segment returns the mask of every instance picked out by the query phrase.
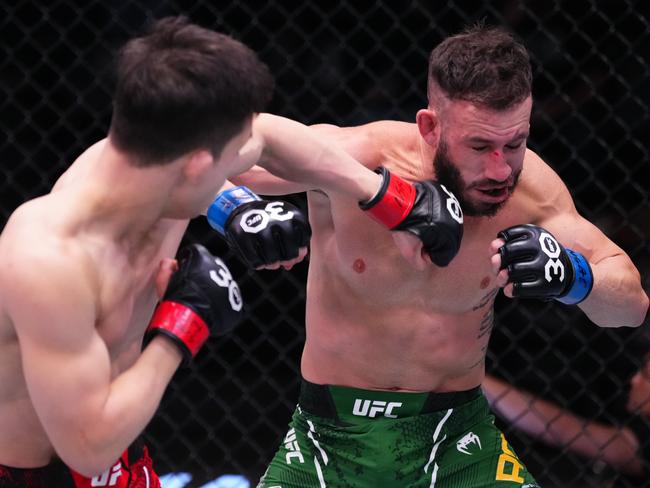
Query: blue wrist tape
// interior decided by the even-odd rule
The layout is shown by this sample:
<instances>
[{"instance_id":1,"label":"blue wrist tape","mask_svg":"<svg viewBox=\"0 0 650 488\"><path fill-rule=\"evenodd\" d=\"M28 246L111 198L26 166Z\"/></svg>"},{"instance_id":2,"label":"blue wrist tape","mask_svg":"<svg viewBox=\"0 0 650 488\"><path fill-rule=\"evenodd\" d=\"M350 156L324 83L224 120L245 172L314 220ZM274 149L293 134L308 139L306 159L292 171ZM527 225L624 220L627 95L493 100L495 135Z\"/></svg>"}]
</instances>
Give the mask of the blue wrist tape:
<instances>
[{"instance_id":1,"label":"blue wrist tape","mask_svg":"<svg viewBox=\"0 0 650 488\"><path fill-rule=\"evenodd\" d=\"M231 213L239 206L245 203L262 200L256 194L246 187L242 186L238 186L223 191L219 193L208 209L206 214L209 224L221 234L225 236L225 231L224 227Z\"/></svg>"},{"instance_id":2,"label":"blue wrist tape","mask_svg":"<svg viewBox=\"0 0 650 488\"><path fill-rule=\"evenodd\" d=\"M589 294L593 286L593 276L591 268L588 262L583 255L570 249L565 250L573 266L574 272L574 278L569 290L563 296L556 298L557 301L569 305L577 304L583 301Z\"/></svg>"}]
</instances>

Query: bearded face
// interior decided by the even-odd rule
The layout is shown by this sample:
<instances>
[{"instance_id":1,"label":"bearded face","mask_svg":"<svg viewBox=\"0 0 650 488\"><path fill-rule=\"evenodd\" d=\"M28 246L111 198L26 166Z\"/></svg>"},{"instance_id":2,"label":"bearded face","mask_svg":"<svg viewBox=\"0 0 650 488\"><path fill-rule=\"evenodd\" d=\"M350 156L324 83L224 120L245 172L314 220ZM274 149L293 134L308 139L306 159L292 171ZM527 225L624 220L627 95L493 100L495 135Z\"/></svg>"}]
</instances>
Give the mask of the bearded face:
<instances>
[{"instance_id":1,"label":"bearded face","mask_svg":"<svg viewBox=\"0 0 650 488\"><path fill-rule=\"evenodd\" d=\"M447 143L441 138L433 163L438 182L443 185L457 197L465 215L481 217L493 217L504 206L514 190L518 182L521 170L513 174L508 182L500 182L486 179L468 183L463 180L458 164L451 160ZM476 191L480 189L480 193Z\"/></svg>"}]
</instances>

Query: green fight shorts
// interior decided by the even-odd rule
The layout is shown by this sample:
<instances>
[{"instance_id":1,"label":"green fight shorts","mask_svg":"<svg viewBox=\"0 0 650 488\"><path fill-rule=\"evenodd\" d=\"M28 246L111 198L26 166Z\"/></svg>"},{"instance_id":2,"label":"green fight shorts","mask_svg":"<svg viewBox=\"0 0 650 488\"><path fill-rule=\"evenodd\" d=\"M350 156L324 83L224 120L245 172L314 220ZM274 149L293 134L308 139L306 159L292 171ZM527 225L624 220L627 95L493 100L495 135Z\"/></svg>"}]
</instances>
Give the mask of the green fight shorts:
<instances>
[{"instance_id":1,"label":"green fight shorts","mask_svg":"<svg viewBox=\"0 0 650 488\"><path fill-rule=\"evenodd\" d=\"M468 391L444 393L416 393L375 391L344 387L313 384L303 380L298 405L281 446L258 484L258 488L468 488L488 487L511 488L534 488L539 486L508 444L503 435L494 425L486 399L478 387Z\"/></svg>"}]
</instances>

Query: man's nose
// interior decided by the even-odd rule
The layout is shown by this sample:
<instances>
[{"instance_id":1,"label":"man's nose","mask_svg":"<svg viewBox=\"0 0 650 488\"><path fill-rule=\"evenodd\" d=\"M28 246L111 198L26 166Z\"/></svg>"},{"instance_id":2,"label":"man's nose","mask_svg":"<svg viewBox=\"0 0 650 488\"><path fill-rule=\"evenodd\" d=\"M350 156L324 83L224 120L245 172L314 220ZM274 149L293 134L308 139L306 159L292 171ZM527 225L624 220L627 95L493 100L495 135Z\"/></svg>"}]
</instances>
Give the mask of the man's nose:
<instances>
[{"instance_id":1,"label":"man's nose","mask_svg":"<svg viewBox=\"0 0 650 488\"><path fill-rule=\"evenodd\" d=\"M501 182L507 180L512 173L512 167L508 164L502 150L496 150L489 153L485 174L485 178Z\"/></svg>"}]
</instances>

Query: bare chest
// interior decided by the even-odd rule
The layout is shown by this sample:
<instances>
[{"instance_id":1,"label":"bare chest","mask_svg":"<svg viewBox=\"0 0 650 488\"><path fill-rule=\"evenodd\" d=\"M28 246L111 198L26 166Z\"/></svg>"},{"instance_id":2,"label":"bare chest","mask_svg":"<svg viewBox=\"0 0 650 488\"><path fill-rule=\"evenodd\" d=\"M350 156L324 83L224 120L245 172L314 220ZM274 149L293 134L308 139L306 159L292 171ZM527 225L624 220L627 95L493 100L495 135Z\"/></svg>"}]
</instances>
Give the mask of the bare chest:
<instances>
[{"instance_id":1,"label":"bare chest","mask_svg":"<svg viewBox=\"0 0 650 488\"><path fill-rule=\"evenodd\" d=\"M510 225L508 216L480 221L468 221L459 253L449 265L443 268L432 265L423 271L416 270L402 257L394 243L391 232L373 221L359 210L347 202L326 202L329 208L312 205L310 209L316 242L312 241L312 248L319 251L323 259L312 255L312 265L328 267L325 276L334 276L343 281L356 296L369 302L407 306L421 311L445 314L457 314L471 312L486 305L496 296L495 276L492 271L490 244L499 230Z\"/></svg>"},{"instance_id":2,"label":"bare chest","mask_svg":"<svg viewBox=\"0 0 650 488\"><path fill-rule=\"evenodd\" d=\"M168 249L165 245L146 250L133 259L126 259L121 256L100 264L105 271L98 300L98 314L96 328L106 345L114 363L119 367L120 359L126 355L127 363L132 358L136 357L140 350L143 336L153 311L159 299L156 286L161 261L174 255L175 249Z\"/></svg>"},{"instance_id":3,"label":"bare chest","mask_svg":"<svg viewBox=\"0 0 650 488\"><path fill-rule=\"evenodd\" d=\"M98 332L104 341L112 358L116 358L126 350L131 350L134 343L141 341L157 299L155 288L155 276L157 267L149 266L125 274L117 273L104 282L100 297L99 310L96 327Z\"/></svg>"}]
</instances>

